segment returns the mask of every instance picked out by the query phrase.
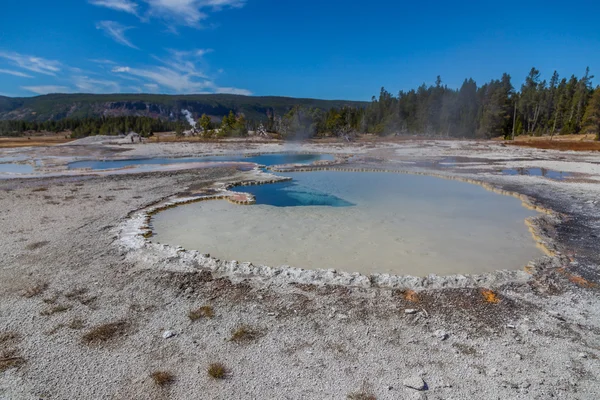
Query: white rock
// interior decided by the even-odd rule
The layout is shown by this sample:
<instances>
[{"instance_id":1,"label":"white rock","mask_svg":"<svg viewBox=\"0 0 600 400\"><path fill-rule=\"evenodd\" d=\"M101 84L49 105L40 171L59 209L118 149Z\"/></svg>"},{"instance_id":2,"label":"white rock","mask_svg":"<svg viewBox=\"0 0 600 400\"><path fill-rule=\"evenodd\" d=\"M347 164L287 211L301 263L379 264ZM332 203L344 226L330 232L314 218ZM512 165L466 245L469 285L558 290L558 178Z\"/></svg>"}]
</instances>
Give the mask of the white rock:
<instances>
[{"instance_id":1,"label":"white rock","mask_svg":"<svg viewBox=\"0 0 600 400\"><path fill-rule=\"evenodd\" d=\"M449 336L444 330L436 330L433 335L437 338L441 340L442 341L446 340Z\"/></svg>"},{"instance_id":2,"label":"white rock","mask_svg":"<svg viewBox=\"0 0 600 400\"><path fill-rule=\"evenodd\" d=\"M582 358L586 358L588 357L587 354L586 354L582 352L583 353L579 353L579 357Z\"/></svg>"},{"instance_id":3,"label":"white rock","mask_svg":"<svg viewBox=\"0 0 600 400\"><path fill-rule=\"evenodd\" d=\"M172 337L176 336L176 333L170 330L168 330L164 332L163 333L162 335L163 339L168 339Z\"/></svg>"},{"instance_id":4,"label":"white rock","mask_svg":"<svg viewBox=\"0 0 600 400\"><path fill-rule=\"evenodd\" d=\"M402 384L406 387L421 391L426 389L426 384L421 377L417 376L413 376L404 380Z\"/></svg>"},{"instance_id":5,"label":"white rock","mask_svg":"<svg viewBox=\"0 0 600 400\"><path fill-rule=\"evenodd\" d=\"M418 310L414 309L405 309L405 314L416 314Z\"/></svg>"}]
</instances>

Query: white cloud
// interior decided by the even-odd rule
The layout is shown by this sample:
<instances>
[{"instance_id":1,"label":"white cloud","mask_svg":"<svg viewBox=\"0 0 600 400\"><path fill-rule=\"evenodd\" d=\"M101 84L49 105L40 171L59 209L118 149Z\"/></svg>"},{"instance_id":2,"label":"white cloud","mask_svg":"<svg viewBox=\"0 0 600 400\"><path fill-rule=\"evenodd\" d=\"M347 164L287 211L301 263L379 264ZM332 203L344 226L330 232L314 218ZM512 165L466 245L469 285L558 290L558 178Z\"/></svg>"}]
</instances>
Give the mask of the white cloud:
<instances>
[{"instance_id":1,"label":"white cloud","mask_svg":"<svg viewBox=\"0 0 600 400\"><path fill-rule=\"evenodd\" d=\"M132 14L137 15L138 4L132 1L128 0L90 0L89 2L94 5L109 8L114 10L126 12Z\"/></svg>"},{"instance_id":2,"label":"white cloud","mask_svg":"<svg viewBox=\"0 0 600 400\"><path fill-rule=\"evenodd\" d=\"M213 50L207 49L196 49L185 51L169 49L169 56L164 58L153 57L163 65L157 65L145 67L115 66L111 71L124 79L138 79L142 81L144 89L154 92L162 91L166 93L227 93L248 95L252 93L245 89L218 86L208 74L203 69L209 68L204 63L203 56ZM201 62L204 67L198 67Z\"/></svg>"},{"instance_id":3,"label":"white cloud","mask_svg":"<svg viewBox=\"0 0 600 400\"><path fill-rule=\"evenodd\" d=\"M23 69L48 75L54 76L61 70L60 68L61 64L57 61L44 59L44 58L11 52L0 52L0 57L9 61L14 65Z\"/></svg>"},{"instance_id":4,"label":"white cloud","mask_svg":"<svg viewBox=\"0 0 600 400\"><path fill-rule=\"evenodd\" d=\"M153 83L172 90L179 93L192 93L205 88L211 84L204 81L198 81L194 79L194 76L176 71L163 66L156 67L144 68L119 67L113 68L113 72L130 74L136 77L143 78L151 83Z\"/></svg>"},{"instance_id":5,"label":"white cloud","mask_svg":"<svg viewBox=\"0 0 600 400\"><path fill-rule=\"evenodd\" d=\"M12 70L0 69L0 73L3 74L7 74L19 77L29 78L33 78L33 76L17 71Z\"/></svg>"},{"instance_id":6,"label":"white cloud","mask_svg":"<svg viewBox=\"0 0 600 400\"><path fill-rule=\"evenodd\" d=\"M104 31L106 35L110 37L118 43L135 49L139 49L129 41L125 36L126 31L133 27L126 27L115 21L101 21L96 24L96 28Z\"/></svg>"},{"instance_id":7,"label":"white cloud","mask_svg":"<svg viewBox=\"0 0 600 400\"><path fill-rule=\"evenodd\" d=\"M148 17L153 17L167 20L170 24L194 27L201 27L200 22L208 18L208 13L222 10L226 8L242 8L245 4L247 0L140 0L136 1L130 0L88 0L91 4L136 15L144 21ZM146 6L144 11L140 11L140 4L143 2ZM173 25L170 29L174 30Z\"/></svg>"},{"instance_id":8,"label":"white cloud","mask_svg":"<svg viewBox=\"0 0 600 400\"><path fill-rule=\"evenodd\" d=\"M20 88L40 95L52 93L67 93L72 91L69 88L64 86L50 85L43 85L39 86L23 86Z\"/></svg>"},{"instance_id":9,"label":"white cloud","mask_svg":"<svg viewBox=\"0 0 600 400\"><path fill-rule=\"evenodd\" d=\"M90 93L116 93L120 92L120 87L118 83L114 81L90 78L86 76L75 76L73 79L75 87L81 92Z\"/></svg>"},{"instance_id":10,"label":"white cloud","mask_svg":"<svg viewBox=\"0 0 600 400\"><path fill-rule=\"evenodd\" d=\"M217 87L214 92L216 93L223 94L230 94L245 95L247 96L252 95L252 92L248 90L244 89L235 88L229 87Z\"/></svg>"},{"instance_id":11,"label":"white cloud","mask_svg":"<svg viewBox=\"0 0 600 400\"><path fill-rule=\"evenodd\" d=\"M108 59L89 59L89 61L90 61L97 64L108 64L113 65L117 63L113 61Z\"/></svg>"}]
</instances>

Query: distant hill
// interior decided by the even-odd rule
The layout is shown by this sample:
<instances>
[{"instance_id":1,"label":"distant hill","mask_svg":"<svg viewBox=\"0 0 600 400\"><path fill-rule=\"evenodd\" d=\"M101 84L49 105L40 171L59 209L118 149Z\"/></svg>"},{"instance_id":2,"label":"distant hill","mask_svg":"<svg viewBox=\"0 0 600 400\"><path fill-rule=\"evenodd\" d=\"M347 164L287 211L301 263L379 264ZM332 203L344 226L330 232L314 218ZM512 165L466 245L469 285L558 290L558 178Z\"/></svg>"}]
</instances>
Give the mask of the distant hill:
<instances>
[{"instance_id":1,"label":"distant hill","mask_svg":"<svg viewBox=\"0 0 600 400\"><path fill-rule=\"evenodd\" d=\"M76 118L110 116L144 116L174 119L183 119L182 110L189 110L196 119L204 113L212 117L219 119L231 110L237 113L243 113L247 119L265 119L268 111L273 111L278 115L282 115L295 105L325 109L344 106L366 106L366 102L338 100L326 100L269 96L263 97L221 94L183 95L127 94L50 94L36 97L13 98L0 96L0 120L17 120L38 121L59 120L63 118Z\"/></svg>"}]
</instances>

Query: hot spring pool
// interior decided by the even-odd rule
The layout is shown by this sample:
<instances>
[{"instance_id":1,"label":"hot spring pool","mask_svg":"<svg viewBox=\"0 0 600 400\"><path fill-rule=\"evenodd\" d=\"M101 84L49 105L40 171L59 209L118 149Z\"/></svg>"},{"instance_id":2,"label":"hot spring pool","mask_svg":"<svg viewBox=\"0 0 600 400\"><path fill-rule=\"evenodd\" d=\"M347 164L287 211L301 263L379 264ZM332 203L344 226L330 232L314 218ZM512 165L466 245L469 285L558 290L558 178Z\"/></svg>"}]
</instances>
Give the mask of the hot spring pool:
<instances>
[{"instance_id":1,"label":"hot spring pool","mask_svg":"<svg viewBox=\"0 0 600 400\"><path fill-rule=\"evenodd\" d=\"M228 155L218 156L211 156L191 158L153 158L141 159L119 160L102 160L78 161L67 164L69 169L88 168L95 170L102 170L123 168L132 166L136 166L164 164L171 164L218 161L219 162L249 162L267 166L293 163L306 164L321 160L333 160L333 156L325 154L288 154L279 153L275 154L267 154L248 156L232 156Z\"/></svg>"},{"instance_id":2,"label":"hot spring pool","mask_svg":"<svg viewBox=\"0 0 600 400\"><path fill-rule=\"evenodd\" d=\"M333 268L350 272L405 274L421 276L429 274L478 273L504 269L519 269L541 254L523 221L538 214L523 207L518 199L493 193L477 185L425 176L383 173L316 171L282 174L293 178L293 182L240 188L236 190L253 192L257 197L257 204L249 206L234 205L226 201L207 201L169 209L156 215L152 221L155 234L154 241L202 251L219 258L272 266L288 265L305 269Z\"/></svg>"}]
</instances>

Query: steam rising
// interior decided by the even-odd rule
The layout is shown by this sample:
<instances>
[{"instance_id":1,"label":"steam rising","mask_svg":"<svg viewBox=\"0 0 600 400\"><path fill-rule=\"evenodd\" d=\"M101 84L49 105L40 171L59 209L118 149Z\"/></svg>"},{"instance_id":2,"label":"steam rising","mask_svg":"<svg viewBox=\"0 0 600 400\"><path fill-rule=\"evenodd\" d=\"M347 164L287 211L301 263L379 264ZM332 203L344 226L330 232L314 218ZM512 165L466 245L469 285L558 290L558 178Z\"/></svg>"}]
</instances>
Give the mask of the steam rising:
<instances>
[{"instance_id":1,"label":"steam rising","mask_svg":"<svg viewBox=\"0 0 600 400\"><path fill-rule=\"evenodd\" d=\"M195 129L196 127L196 121L194 120L190 111L183 109L181 111L190 125Z\"/></svg>"}]
</instances>

